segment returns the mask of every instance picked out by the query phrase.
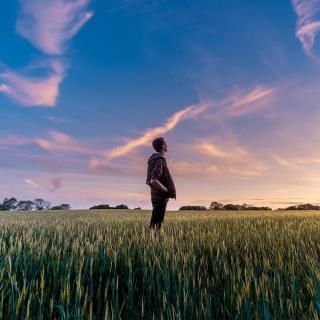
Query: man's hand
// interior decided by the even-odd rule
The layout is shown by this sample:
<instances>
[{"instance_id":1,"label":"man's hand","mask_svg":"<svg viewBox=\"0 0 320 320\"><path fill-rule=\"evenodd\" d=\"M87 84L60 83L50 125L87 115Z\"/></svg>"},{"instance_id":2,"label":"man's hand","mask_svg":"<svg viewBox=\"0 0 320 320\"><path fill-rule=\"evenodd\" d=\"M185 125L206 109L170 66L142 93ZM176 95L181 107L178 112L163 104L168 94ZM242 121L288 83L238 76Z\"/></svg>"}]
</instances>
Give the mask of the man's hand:
<instances>
[{"instance_id":1,"label":"man's hand","mask_svg":"<svg viewBox=\"0 0 320 320\"><path fill-rule=\"evenodd\" d=\"M152 186L163 192L168 192L168 189L158 180L151 180L150 183Z\"/></svg>"}]
</instances>

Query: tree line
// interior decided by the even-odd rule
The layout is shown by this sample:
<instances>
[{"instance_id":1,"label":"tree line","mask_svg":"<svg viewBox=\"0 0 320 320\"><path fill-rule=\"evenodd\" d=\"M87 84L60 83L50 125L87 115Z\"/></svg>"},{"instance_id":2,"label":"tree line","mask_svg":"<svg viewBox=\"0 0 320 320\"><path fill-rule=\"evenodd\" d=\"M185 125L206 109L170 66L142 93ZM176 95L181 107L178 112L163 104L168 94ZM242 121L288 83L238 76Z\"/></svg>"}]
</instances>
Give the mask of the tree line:
<instances>
[{"instance_id":1,"label":"tree line","mask_svg":"<svg viewBox=\"0 0 320 320\"><path fill-rule=\"evenodd\" d=\"M238 205L240 204L223 204L219 202L215 201L214 201L210 203L209 207L201 206L183 206L178 209L181 210L272 210L271 208L264 206L263 207L253 206L246 204Z\"/></svg>"},{"instance_id":2,"label":"tree line","mask_svg":"<svg viewBox=\"0 0 320 320\"><path fill-rule=\"evenodd\" d=\"M89 208L89 210L94 209L129 209L129 207L128 206L124 204L120 204L115 206L114 207L109 205L110 204L102 204L94 206L93 206ZM137 207L135 208L133 209L135 210L141 210L141 207Z\"/></svg>"},{"instance_id":3,"label":"tree line","mask_svg":"<svg viewBox=\"0 0 320 320\"><path fill-rule=\"evenodd\" d=\"M5 198L0 204L0 211L30 211L37 210L41 211L48 210L70 210L71 208L70 204L65 203L58 205L52 207L49 201L39 198L32 200L19 200L14 197L9 198ZM214 201L210 203L209 207L203 206L183 206L178 209L181 210L232 210L236 211L237 210L241 211L246 210L273 210L269 207L265 206L254 206L246 204L238 205L240 204L224 204ZM320 206L307 203L308 204L300 204L294 205L284 208L279 208L275 210L320 210ZM101 204L90 207L89 209L130 209L126 204L120 204L115 206L111 206L108 204ZM137 207L133 210L141 210L141 207Z\"/></svg>"},{"instance_id":4,"label":"tree line","mask_svg":"<svg viewBox=\"0 0 320 320\"><path fill-rule=\"evenodd\" d=\"M70 210L71 208L70 204L65 203L58 205L54 206L53 207L49 201L39 198L32 200L19 200L13 196L9 198L5 198L0 204L0 211L30 211L37 210L41 211L48 210ZM101 204L88 208L91 209L130 209L126 204L120 204L113 207L107 204ZM135 210L142 210L138 206Z\"/></svg>"},{"instance_id":5,"label":"tree line","mask_svg":"<svg viewBox=\"0 0 320 320\"><path fill-rule=\"evenodd\" d=\"M246 204L238 205L240 204L223 204L216 201L212 201L208 208L204 206L183 206L178 209L181 210L237 210L241 211L246 210L272 210L272 208L265 206L254 206ZM297 204L299 205L295 205L284 208L279 208L275 210L320 210L320 206L318 205L306 204Z\"/></svg>"},{"instance_id":6,"label":"tree line","mask_svg":"<svg viewBox=\"0 0 320 320\"><path fill-rule=\"evenodd\" d=\"M48 210L70 210L71 208L70 204L64 203L59 205L53 206L52 207L49 201L39 198L32 200L19 200L14 197L10 197L12 198L4 198L4 199L0 204L0 211L24 211L41 210L39 211Z\"/></svg>"}]
</instances>

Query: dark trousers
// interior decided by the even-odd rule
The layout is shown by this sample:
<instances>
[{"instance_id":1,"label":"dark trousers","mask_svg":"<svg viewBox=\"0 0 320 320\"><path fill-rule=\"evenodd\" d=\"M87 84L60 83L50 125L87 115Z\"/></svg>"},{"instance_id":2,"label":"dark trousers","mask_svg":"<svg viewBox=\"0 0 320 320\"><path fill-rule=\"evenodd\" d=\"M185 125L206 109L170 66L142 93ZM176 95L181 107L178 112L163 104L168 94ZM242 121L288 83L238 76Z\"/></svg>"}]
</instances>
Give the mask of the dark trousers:
<instances>
[{"instance_id":1,"label":"dark trousers","mask_svg":"<svg viewBox=\"0 0 320 320\"><path fill-rule=\"evenodd\" d=\"M155 228L160 229L161 227L162 222L163 222L166 210L168 200L170 199L168 198L160 198L152 197L151 200L153 209L149 228L151 229Z\"/></svg>"}]
</instances>

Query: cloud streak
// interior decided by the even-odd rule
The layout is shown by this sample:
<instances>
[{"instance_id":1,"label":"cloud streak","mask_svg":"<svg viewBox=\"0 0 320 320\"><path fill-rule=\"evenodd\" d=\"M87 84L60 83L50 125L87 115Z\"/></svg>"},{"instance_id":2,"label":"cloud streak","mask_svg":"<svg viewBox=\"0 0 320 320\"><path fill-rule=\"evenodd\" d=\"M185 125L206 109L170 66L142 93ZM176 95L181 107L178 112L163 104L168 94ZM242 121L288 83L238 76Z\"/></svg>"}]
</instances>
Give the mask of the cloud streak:
<instances>
[{"instance_id":1,"label":"cloud streak","mask_svg":"<svg viewBox=\"0 0 320 320\"><path fill-rule=\"evenodd\" d=\"M5 146L11 146L15 145L15 146L32 144L35 142L31 139L18 136L10 135L6 135L8 136L0 137L0 147Z\"/></svg>"},{"instance_id":2,"label":"cloud streak","mask_svg":"<svg viewBox=\"0 0 320 320\"><path fill-rule=\"evenodd\" d=\"M242 148L238 146L232 146L228 151L226 148L222 148L219 146L213 143L205 142L203 142L199 144L198 143L197 147L200 151L215 158L226 159L239 158L244 157L248 155L248 152Z\"/></svg>"},{"instance_id":3,"label":"cloud streak","mask_svg":"<svg viewBox=\"0 0 320 320\"><path fill-rule=\"evenodd\" d=\"M263 102L267 98L272 96L276 90L275 88L266 87L262 86L259 86L245 93L243 91L235 93L229 96L218 103L217 104L218 107L213 111L209 109L206 118L229 118L241 116L254 112L261 108Z\"/></svg>"},{"instance_id":4,"label":"cloud streak","mask_svg":"<svg viewBox=\"0 0 320 320\"><path fill-rule=\"evenodd\" d=\"M131 140L125 144L121 146L105 151L106 156L109 160L120 157L125 155L134 149L143 145L149 144L151 140L157 136L165 134L176 127L182 120L193 118L197 116L204 111L208 107L208 103L202 103L197 104L189 106L175 113L161 126L154 128L148 129L142 133L140 137Z\"/></svg>"},{"instance_id":5,"label":"cloud streak","mask_svg":"<svg viewBox=\"0 0 320 320\"><path fill-rule=\"evenodd\" d=\"M224 175L243 178L246 178L262 176L265 172L266 168L265 164L259 161L249 152L243 148L238 145L234 144L220 145L215 143L211 141L202 141L193 146L193 149L198 150L200 154L202 154L206 156L214 159L215 163L212 165L207 166L203 165L203 169L209 173L215 175Z\"/></svg>"},{"instance_id":6,"label":"cloud streak","mask_svg":"<svg viewBox=\"0 0 320 320\"><path fill-rule=\"evenodd\" d=\"M35 141L37 145L46 150L51 151L58 151L70 153L95 154L97 151L90 147L85 146L81 144L78 140L64 133L57 131L49 131L49 138L36 138Z\"/></svg>"},{"instance_id":7,"label":"cloud streak","mask_svg":"<svg viewBox=\"0 0 320 320\"><path fill-rule=\"evenodd\" d=\"M39 185L37 183L30 179L25 179L24 182L33 187L38 187Z\"/></svg>"},{"instance_id":8,"label":"cloud streak","mask_svg":"<svg viewBox=\"0 0 320 320\"><path fill-rule=\"evenodd\" d=\"M84 24L92 17L93 13L92 11L86 10L91 0L76 0L72 1L62 0L30 0L26 1L21 1L21 13L17 23L17 30L20 35L25 38L37 48L49 55L60 55L64 53L67 42L71 40Z\"/></svg>"},{"instance_id":9,"label":"cloud streak","mask_svg":"<svg viewBox=\"0 0 320 320\"><path fill-rule=\"evenodd\" d=\"M198 104L187 107L177 112L167 120L164 125L155 128L151 128L142 133L140 137L130 140L123 145L106 151L105 154L108 160L111 160L125 155L137 148L143 145L150 143L153 138L165 134L174 128L177 124L186 119L190 119L195 118L201 114L207 113L205 117L207 118L216 117L219 115L224 116L239 116L251 112L253 108L248 108L248 106L269 96L276 90L273 88L268 88L260 86L246 94L241 94L233 95L218 103L214 104L207 102L202 102ZM218 106L217 110L215 110L213 114L211 110L212 105Z\"/></svg>"},{"instance_id":10,"label":"cloud streak","mask_svg":"<svg viewBox=\"0 0 320 320\"><path fill-rule=\"evenodd\" d=\"M297 15L298 19L297 18L296 35L300 41L306 54L311 57L316 58L314 52L314 48L316 36L320 28L320 0L292 0L292 4Z\"/></svg>"}]
</instances>

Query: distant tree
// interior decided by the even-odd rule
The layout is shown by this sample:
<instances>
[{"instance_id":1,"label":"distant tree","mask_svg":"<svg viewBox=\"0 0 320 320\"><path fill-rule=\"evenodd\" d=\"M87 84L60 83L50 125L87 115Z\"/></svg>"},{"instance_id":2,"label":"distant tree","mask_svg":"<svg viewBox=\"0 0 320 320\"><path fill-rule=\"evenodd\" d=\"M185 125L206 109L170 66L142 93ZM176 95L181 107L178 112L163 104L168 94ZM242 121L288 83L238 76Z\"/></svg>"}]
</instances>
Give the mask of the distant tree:
<instances>
[{"instance_id":1,"label":"distant tree","mask_svg":"<svg viewBox=\"0 0 320 320\"><path fill-rule=\"evenodd\" d=\"M70 210L71 208L70 204L63 203L65 204L61 204L62 210Z\"/></svg>"},{"instance_id":2,"label":"distant tree","mask_svg":"<svg viewBox=\"0 0 320 320\"><path fill-rule=\"evenodd\" d=\"M249 206L244 210L272 210L272 208L263 206L264 207Z\"/></svg>"},{"instance_id":3,"label":"distant tree","mask_svg":"<svg viewBox=\"0 0 320 320\"><path fill-rule=\"evenodd\" d=\"M115 206L114 209L129 209L127 205L123 204L122 204Z\"/></svg>"},{"instance_id":4,"label":"distant tree","mask_svg":"<svg viewBox=\"0 0 320 320\"><path fill-rule=\"evenodd\" d=\"M46 201L40 198L38 198L34 200L33 203L35 210L49 210L51 206L50 202L48 201Z\"/></svg>"},{"instance_id":5,"label":"distant tree","mask_svg":"<svg viewBox=\"0 0 320 320\"><path fill-rule=\"evenodd\" d=\"M8 211L15 210L18 202L16 198L14 197L10 197L12 198L5 198L2 203L1 206L1 210L4 211Z\"/></svg>"},{"instance_id":6,"label":"distant tree","mask_svg":"<svg viewBox=\"0 0 320 320\"><path fill-rule=\"evenodd\" d=\"M50 209L53 210L70 210L71 208L72 207L68 204L63 204L55 206L54 206Z\"/></svg>"},{"instance_id":7,"label":"distant tree","mask_svg":"<svg viewBox=\"0 0 320 320\"><path fill-rule=\"evenodd\" d=\"M228 204L224 205L223 209L226 210L241 210L242 208L242 206L233 204Z\"/></svg>"},{"instance_id":8,"label":"distant tree","mask_svg":"<svg viewBox=\"0 0 320 320\"><path fill-rule=\"evenodd\" d=\"M43 209L44 210L50 210L51 207L51 203L50 202L45 200L44 202Z\"/></svg>"},{"instance_id":9,"label":"distant tree","mask_svg":"<svg viewBox=\"0 0 320 320\"><path fill-rule=\"evenodd\" d=\"M89 208L90 209L110 209L111 207L107 204L99 204L101 205L97 205Z\"/></svg>"},{"instance_id":10,"label":"distant tree","mask_svg":"<svg viewBox=\"0 0 320 320\"><path fill-rule=\"evenodd\" d=\"M31 211L33 208L33 201L29 200L20 200L17 205L16 208L19 211Z\"/></svg>"},{"instance_id":11,"label":"distant tree","mask_svg":"<svg viewBox=\"0 0 320 320\"><path fill-rule=\"evenodd\" d=\"M211 203L209 207L210 210L223 210L223 204L215 201L211 202Z\"/></svg>"},{"instance_id":12,"label":"distant tree","mask_svg":"<svg viewBox=\"0 0 320 320\"><path fill-rule=\"evenodd\" d=\"M135 210L141 210L141 207L137 207L135 208L133 209Z\"/></svg>"},{"instance_id":13,"label":"distant tree","mask_svg":"<svg viewBox=\"0 0 320 320\"><path fill-rule=\"evenodd\" d=\"M204 206L183 206L178 209L180 210L206 210L208 209Z\"/></svg>"},{"instance_id":14,"label":"distant tree","mask_svg":"<svg viewBox=\"0 0 320 320\"><path fill-rule=\"evenodd\" d=\"M284 209L285 210L320 210L320 206L316 205L308 204L300 204L298 205L290 206Z\"/></svg>"}]
</instances>

